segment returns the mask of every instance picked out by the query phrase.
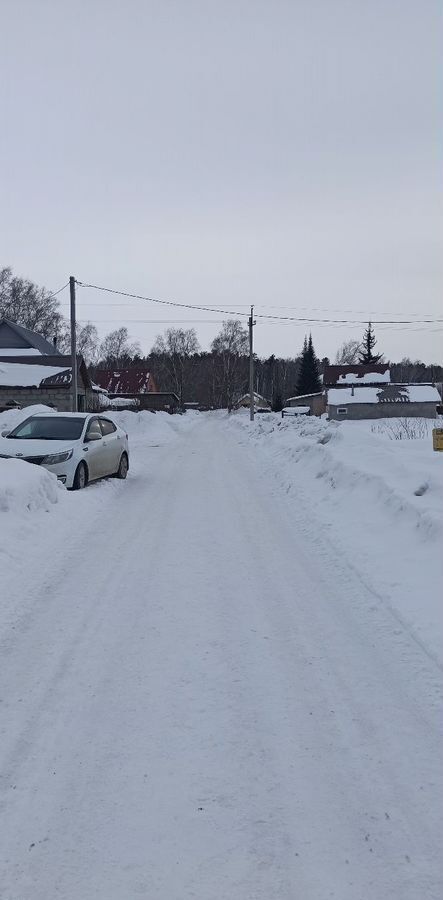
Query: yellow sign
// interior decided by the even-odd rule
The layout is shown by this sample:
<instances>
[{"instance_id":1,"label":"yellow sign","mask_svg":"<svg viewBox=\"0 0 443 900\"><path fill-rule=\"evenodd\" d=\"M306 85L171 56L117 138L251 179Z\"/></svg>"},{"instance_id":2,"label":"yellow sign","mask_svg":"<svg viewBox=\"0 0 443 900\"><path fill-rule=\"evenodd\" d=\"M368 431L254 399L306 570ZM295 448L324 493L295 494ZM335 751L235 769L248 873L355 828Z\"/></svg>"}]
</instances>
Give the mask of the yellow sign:
<instances>
[{"instance_id":1,"label":"yellow sign","mask_svg":"<svg viewBox=\"0 0 443 900\"><path fill-rule=\"evenodd\" d=\"M433 447L434 451L443 451L443 428L434 428L432 432L433 438Z\"/></svg>"}]
</instances>

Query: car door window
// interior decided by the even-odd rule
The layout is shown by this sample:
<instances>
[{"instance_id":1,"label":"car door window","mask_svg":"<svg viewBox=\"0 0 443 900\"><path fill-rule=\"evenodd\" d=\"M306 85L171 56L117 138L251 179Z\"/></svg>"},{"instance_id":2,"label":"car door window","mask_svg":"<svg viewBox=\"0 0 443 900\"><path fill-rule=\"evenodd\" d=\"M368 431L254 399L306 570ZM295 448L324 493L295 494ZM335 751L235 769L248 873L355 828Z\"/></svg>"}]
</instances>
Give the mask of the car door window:
<instances>
[{"instance_id":1,"label":"car door window","mask_svg":"<svg viewBox=\"0 0 443 900\"><path fill-rule=\"evenodd\" d=\"M114 423L109 420L101 418L100 420L101 430L104 436L110 435L116 432L117 429Z\"/></svg>"}]
</instances>

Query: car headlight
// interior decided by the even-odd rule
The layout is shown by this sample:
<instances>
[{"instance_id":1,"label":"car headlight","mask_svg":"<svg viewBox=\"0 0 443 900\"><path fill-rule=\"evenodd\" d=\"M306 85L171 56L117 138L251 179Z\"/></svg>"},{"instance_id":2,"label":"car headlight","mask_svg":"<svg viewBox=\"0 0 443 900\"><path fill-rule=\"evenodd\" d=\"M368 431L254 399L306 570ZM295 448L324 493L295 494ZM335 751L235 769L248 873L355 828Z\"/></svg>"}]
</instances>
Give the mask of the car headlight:
<instances>
[{"instance_id":1,"label":"car headlight","mask_svg":"<svg viewBox=\"0 0 443 900\"><path fill-rule=\"evenodd\" d=\"M72 457L73 453L73 449L65 451L55 454L45 456L42 461L43 464L48 464L52 465L58 464L64 462L68 460Z\"/></svg>"}]
</instances>

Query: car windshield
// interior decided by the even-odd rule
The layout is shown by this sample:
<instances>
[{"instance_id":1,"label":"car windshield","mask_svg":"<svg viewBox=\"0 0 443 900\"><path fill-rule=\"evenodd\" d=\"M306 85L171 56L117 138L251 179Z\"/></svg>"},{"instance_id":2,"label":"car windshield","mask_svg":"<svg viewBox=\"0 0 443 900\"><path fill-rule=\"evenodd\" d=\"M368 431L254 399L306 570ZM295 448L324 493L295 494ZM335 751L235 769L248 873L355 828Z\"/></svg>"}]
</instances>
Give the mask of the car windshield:
<instances>
[{"instance_id":1,"label":"car windshield","mask_svg":"<svg viewBox=\"0 0 443 900\"><path fill-rule=\"evenodd\" d=\"M80 438L85 420L82 418L55 416L34 417L30 418L19 425L7 436L10 438L19 439L42 440L75 440Z\"/></svg>"}]
</instances>

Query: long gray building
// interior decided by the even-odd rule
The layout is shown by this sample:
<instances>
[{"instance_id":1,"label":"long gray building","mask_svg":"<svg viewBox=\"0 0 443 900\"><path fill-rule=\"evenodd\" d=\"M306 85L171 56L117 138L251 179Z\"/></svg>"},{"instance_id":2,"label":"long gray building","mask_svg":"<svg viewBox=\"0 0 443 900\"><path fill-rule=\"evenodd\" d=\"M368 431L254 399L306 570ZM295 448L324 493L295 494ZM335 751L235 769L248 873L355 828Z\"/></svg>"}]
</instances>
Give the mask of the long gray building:
<instances>
[{"instance_id":1,"label":"long gray building","mask_svg":"<svg viewBox=\"0 0 443 900\"><path fill-rule=\"evenodd\" d=\"M327 393L327 413L329 419L344 420L372 419L394 417L412 417L435 418L437 405L441 402L440 395L436 387L430 384L398 384L386 383L379 386L343 387L330 389Z\"/></svg>"}]
</instances>

